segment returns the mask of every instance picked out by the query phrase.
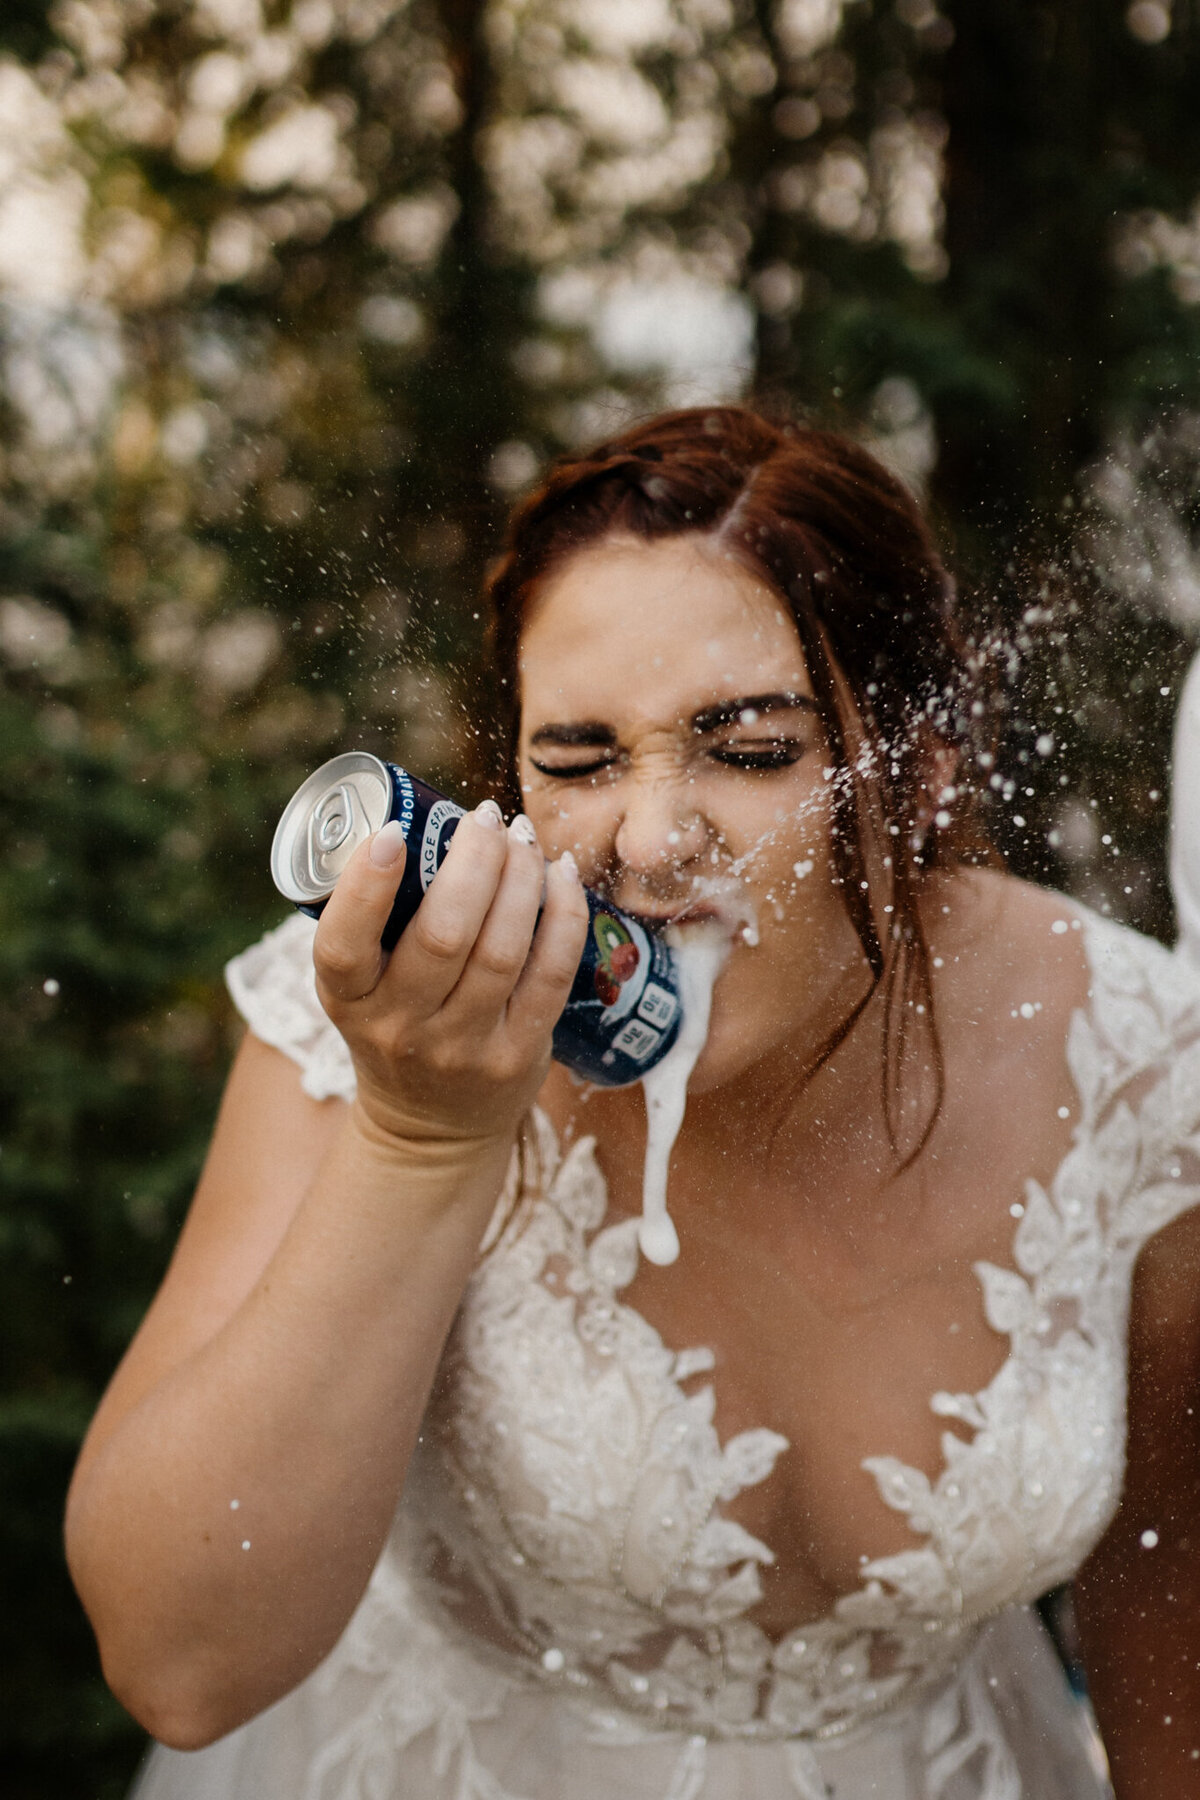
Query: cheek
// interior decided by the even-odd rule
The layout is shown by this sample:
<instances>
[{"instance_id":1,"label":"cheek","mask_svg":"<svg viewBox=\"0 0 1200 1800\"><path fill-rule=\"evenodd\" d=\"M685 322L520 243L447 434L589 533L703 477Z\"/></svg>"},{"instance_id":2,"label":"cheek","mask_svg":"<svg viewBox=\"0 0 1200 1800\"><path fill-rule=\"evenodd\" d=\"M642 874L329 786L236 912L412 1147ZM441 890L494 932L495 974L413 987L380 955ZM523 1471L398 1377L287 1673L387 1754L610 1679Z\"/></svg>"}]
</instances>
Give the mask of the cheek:
<instances>
[{"instance_id":1,"label":"cheek","mask_svg":"<svg viewBox=\"0 0 1200 1800\"><path fill-rule=\"evenodd\" d=\"M603 789L565 788L536 784L523 788L524 809L534 825L544 852L553 859L569 848L577 859L586 882L590 865L609 854L614 826L611 801L607 800Z\"/></svg>"},{"instance_id":2,"label":"cheek","mask_svg":"<svg viewBox=\"0 0 1200 1800\"><path fill-rule=\"evenodd\" d=\"M741 819L742 851L738 859L747 880L761 890L769 889L774 902L790 910L794 905L806 913L813 904L816 891L828 887L832 871L832 816L829 788L819 781L797 784L784 800L773 799L755 809L757 816Z\"/></svg>"}]
</instances>

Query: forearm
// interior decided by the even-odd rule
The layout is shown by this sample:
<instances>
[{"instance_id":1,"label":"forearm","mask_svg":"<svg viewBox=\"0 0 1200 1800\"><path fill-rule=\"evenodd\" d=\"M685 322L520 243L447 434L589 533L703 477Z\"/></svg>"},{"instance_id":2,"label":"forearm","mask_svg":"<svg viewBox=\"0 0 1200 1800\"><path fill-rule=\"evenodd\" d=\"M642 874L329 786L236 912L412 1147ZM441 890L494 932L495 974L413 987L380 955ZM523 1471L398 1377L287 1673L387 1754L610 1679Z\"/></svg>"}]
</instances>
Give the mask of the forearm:
<instances>
[{"instance_id":1,"label":"forearm","mask_svg":"<svg viewBox=\"0 0 1200 1800\"><path fill-rule=\"evenodd\" d=\"M135 1404L81 1469L67 1516L72 1570L95 1627L113 1688L157 1734L179 1743L206 1742L272 1702L304 1676L335 1642L362 1592L387 1532L446 1336L505 1173L509 1144L430 1146L413 1155L370 1136L350 1113L277 1250L251 1294L214 1337Z\"/></svg>"}]
</instances>

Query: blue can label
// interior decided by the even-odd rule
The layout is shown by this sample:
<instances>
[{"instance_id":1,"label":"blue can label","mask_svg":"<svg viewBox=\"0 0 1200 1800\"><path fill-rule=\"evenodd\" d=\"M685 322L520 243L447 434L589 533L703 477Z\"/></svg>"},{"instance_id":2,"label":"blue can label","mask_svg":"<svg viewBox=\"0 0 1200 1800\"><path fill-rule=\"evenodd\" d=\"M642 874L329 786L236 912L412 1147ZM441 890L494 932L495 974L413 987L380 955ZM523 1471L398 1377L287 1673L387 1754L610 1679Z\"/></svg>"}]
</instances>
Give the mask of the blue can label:
<instances>
[{"instance_id":1,"label":"blue can label","mask_svg":"<svg viewBox=\"0 0 1200 1800\"><path fill-rule=\"evenodd\" d=\"M553 1036L554 1057L576 1073L600 1085L617 1086L634 1082L665 1054L677 1037L682 1013L673 955L664 940L592 890L586 891L590 928L572 989ZM403 769L389 763L393 787L393 816L403 825L410 858L382 941L391 949L416 910L445 855L464 810Z\"/></svg>"},{"instance_id":2,"label":"blue can label","mask_svg":"<svg viewBox=\"0 0 1200 1800\"><path fill-rule=\"evenodd\" d=\"M445 855L459 819L463 816L463 810L449 800L441 799L431 805L422 830L419 860L419 869L422 892L427 890Z\"/></svg>"},{"instance_id":3,"label":"blue can label","mask_svg":"<svg viewBox=\"0 0 1200 1800\"><path fill-rule=\"evenodd\" d=\"M404 834L406 845L410 844L416 800L412 779L405 770L395 765L386 764L393 786L393 806L390 817L400 823Z\"/></svg>"},{"instance_id":4,"label":"blue can label","mask_svg":"<svg viewBox=\"0 0 1200 1800\"><path fill-rule=\"evenodd\" d=\"M625 1085L638 1079L669 1050L679 1032L681 1009L673 956L664 941L637 921L589 889L586 895L590 916L588 937L571 992L554 1033L554 1057L583 1077L602 1085Z\"/></svg>"},{"instance_id":5,"label":"blue can label","mask_svg":"<svg viewBox=\"0 0 1200 1800\"><path fill-rule=\"evenodd\" d=\"M392 948L415 913L447 852L459 822L464 815L463 809L431 787L399 766L389 763L386 767L392 782L391 818L399 821L404 832L408 856L394 905L382 938L384 948Z\"/></svg>"}]
</instances>

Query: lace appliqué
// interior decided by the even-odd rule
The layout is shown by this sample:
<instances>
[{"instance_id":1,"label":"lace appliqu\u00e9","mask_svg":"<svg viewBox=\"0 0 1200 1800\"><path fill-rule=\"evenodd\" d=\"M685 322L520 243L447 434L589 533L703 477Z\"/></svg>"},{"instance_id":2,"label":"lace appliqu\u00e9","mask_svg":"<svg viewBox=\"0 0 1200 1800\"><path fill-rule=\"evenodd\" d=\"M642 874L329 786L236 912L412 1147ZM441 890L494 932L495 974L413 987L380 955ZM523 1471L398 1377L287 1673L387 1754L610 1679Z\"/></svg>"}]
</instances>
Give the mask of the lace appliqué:
<instances>
[{"instance_id":1,"label":"lace appliqu\u00e9","mask_svg":"<svg viewBox=\"0 0 1200 1800\"><path fill-rule=\"evenodd\" d=\"M484 1722L497 1718L512 1691L512 1679L447 1643L443 1632L417 1608L401 1559L393 1553L381 1559L362 1603L336 1650L306 1683L317 1706L347 1720L342 1728L325 1735L306 1770L304 1785L296 1800L331 1800L335 1797L398 1793L395 1783L405 1750L427 1734L432 1734L431 1773L441 1781L452 1776L458 1800L521 1800L504 1789L478 1756L473 1731ZM353 1697L365 1684L373 1701L368 1709ZM339 1707L339 1688L347 1695Z\"/></svg>"},{"instance_id":2,"label":"lace appliqu\u00e9","mask_svg":"<svg viewBox=\"0 0 1200 1800\"><path fill-rule=\"evenodd\" d=\"M865 1565L863 1582L830 1615L772 1642L750 1618L772 1550L722 1514L723 1505L769 1475L786 1440L765 1429L718 1441L712 1387L694 1385L714 1364L704 1347L675 1352L620 1295L637 1268L636 1222L604 1226L607 1193L589 1141L561 1155L550 1124L535 1114L456 1324L389 1554L329 1670L387 1666L391 1747L432 1729L446 1767L457 1757L465 1795L512 1800L473 1759L472 1722L495 1717L514 1687L558 1694L603 1742L634 1743L667 1730L681 1735L671 1800L702 1792L709 1738L783 1739L796 1795L821 1795L824 1783L811 1746L858 1731L883 1711L924 1695L920 1729L929 1796L949 1795L966 1767L986 1800L1016 1800L1021 1785L970 1648L984 1619L1069 1577L1104 1532L1118 1501L1123 1473L1126 1328L1133 1263L1145 1239L1200 1200L1200 986L1193 971L1155 945L1084 915L1093 1001L1072 1023L1066 1054L1080 1102L1073 1146L1047 1188L1028 1183L1010 1267L977 1264L987 1322L1011 1342L1005 1364L978 1394L935 1393L932 1410L961 1428L943 1435L943 1467L934 1481L889 1454L864 1463L886 1503L909 1519L914 1547ZM309 923L297 919L231 966L230 986L255 1030L301 1063L307 1092L352 1094L350 1059L312 992ZM397 1643L395 1626L413 1581L423 1624ZM328 1756L365 1756L377 1730L363 1726Z\"/></svg>"},{"instance_id":3,"label":"lace appliqu\u00e9","mask_svg":"<svg viewBox=\"0 0 1200 1800\"><path fill-rule=\"evenodd\" d=\"M347 1046L317 999L312 957L315 922L299 912L226 965L226 981L237 1008L258 1039L282 1051L300 1066L302 1090L318 1101L332 1097L352 1100L355 1090L354 1069Z\"/></svg>"},{"instance_id":4,"label":"lace appliqu\u00e9","mask_svg":"<svg viewBox=\"0 0 1200 1800\"><path fill-rule=\"evenodd\" d=\"M762 1429L719 1444L711 1386L687 1392L683 1384L714 1365L706 1348L674 1352L619 1295L637 1268L636 1222L603 1226L607 1192L588 1140L561 1157L551 1127L541 1118L521 1197L497 1246L473 1280L447 1360L447 1382L427 1448L432 1584L448 1612L493 1643L537 1681L673 1728L715 1735L832 1739L919 1692L932 1692L964 1658L979 1623L1004 1606L1033 1599L1075 1570L1109 1524L1123 1477L1126 1321L1133 1259L1147 1235L1200 1199L1199 1170L1179 1158L1200 1128L1200 1049L1181 1041L1200 1026L1196 984L1182 990L1168 953L1096 920L1087 925L1094 1005L1073 1022L1067 1056L1081 1102L1074 1146L1047 1191L1030 1182L1010 1268L978 1264L987 1321L1012 1344L999 1374L978 1394L935 1393L932 1410L973 1433L945 1432L937 1480L886 1454L865 1461L887 1505L906 1515L919 1544L865 1565L863 1587L839 1601L832 1614L773 1641L749 1618L771 1550L722 1514L721 1504L768 1475L786 1440ZM983 1728L960 1714L958 1743Z\"/></svg>"},{"instance_id":5,"label":"lace appliqu\u00e9","mask_svg":"<svg viewBox=\"0 0 1200 1800\"><path fill-rule=\"evenodd\" d=\"M502 1238L475 1276L445 1363L447 1381L427 1450L434 1466L417 1475L417 1491L438 1496L431 1535L449 1552L440 1591L458 1616L473 1619L484 1601L496 1641L566 1693L606 1694L629 1709L671 1722L694 1720L698 1703L711 1727L736 1726L754 1715L769 1642L743 1616L761 1596L759 1568L773 1559L770 1549L720 1512L721 1504L767 1476L787 1440L765 1428L740 1434L722 1446L714 1429L712 1386L686 1393L682 1384L714 1366L708 1349L671 1352L648 1322L617 1298L637 1268L636 1219L600 1229L608 1199L590 1139L581 1141L560 1161L552 1127L536 1114L524 1190Z\"/></svg>"},{"instance_id":6,"label":"lace appliqu\u00e9","mask_svg":"<svg viewBox=\"0 0 1200 1800\"><path fill-rule=\"evenodd\" d=\"M1101 1536L1116 1510L1124 1474L1126 1326L1134 1260L1149 1236L1200 1200L1200 1170L1194 1152L1200 1116L1200 990L1163 948L1085 915L1084 929L1093 977L1092 1006L1072 1019L1066 1054L1081 1106L1073 1144L1047 1191L1029 1181L1014 1244L1015 1270L978 1263L987 1322L1011 1341L1011 1353L992 1382L977 1394L934 1393L932 1409L972 1429L970 1442L949 1431L942 1437L944 1468L935 1483L890 1456L867 1460L882 1497L928 1540L920 1548L867 1565L865 1590L840 1602L837 1616L877 1628L899 1608L931 1618L978 1618L1014 1601L1030 1601L1071 1575Z\"/></svg>"}]
</instances>

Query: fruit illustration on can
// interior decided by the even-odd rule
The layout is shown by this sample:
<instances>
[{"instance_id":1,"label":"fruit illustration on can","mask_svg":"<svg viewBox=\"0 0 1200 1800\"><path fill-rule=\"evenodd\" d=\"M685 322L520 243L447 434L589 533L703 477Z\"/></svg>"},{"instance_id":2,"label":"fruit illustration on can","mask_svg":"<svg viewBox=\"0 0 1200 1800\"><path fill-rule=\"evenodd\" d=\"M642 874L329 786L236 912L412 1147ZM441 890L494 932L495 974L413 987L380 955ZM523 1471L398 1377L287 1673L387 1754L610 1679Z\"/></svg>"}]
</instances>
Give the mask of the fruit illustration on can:
<instances>
[{"instance_id":1,"label":"fruit illustration on can","mask_svg":"<svg viewBox=\"0 0 1200 1800\"><path fill-rule=\"evenodd\" d=\"M609 1007L616 1003L621 985L636 972L639 962L639 952L624 924L610 913L601 912L594 918L593 931L599 955L593 978L597 994L604 1006Z\"/></svg>"}]
</instances>

